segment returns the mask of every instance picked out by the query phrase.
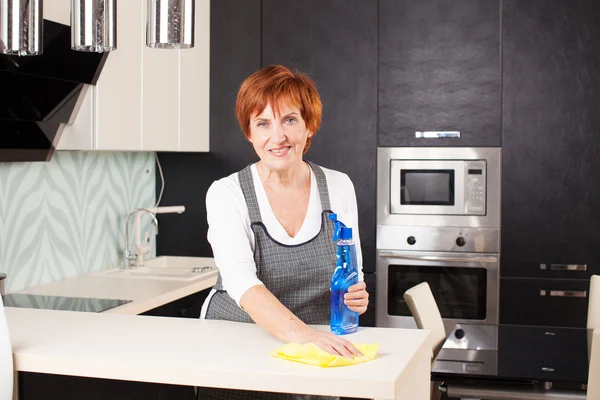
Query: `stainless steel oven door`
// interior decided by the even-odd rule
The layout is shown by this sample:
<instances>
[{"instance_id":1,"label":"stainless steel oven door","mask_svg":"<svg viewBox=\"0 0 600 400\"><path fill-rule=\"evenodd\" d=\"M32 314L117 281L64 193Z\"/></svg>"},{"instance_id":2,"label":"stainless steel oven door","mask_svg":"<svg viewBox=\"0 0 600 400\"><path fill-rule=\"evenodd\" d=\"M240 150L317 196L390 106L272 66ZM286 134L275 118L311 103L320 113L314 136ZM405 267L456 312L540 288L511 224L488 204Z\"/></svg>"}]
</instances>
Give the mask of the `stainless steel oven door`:
<instances>
[{"instance_id":1,"label":"stainless steel oven door","mask_svg":"<svg viewBox=\"0 0 600 400\"><path fill-rule=\"evenodd\" d=\"M403 298L404 291L424 281L429 284L443 319L446 329L449 333L456 323L498 324L499 254L493 253L411 252L413 251L377 250L377 277L376 326L384 327L415 328L416 324Z\"/></svg>"}]
</instances>

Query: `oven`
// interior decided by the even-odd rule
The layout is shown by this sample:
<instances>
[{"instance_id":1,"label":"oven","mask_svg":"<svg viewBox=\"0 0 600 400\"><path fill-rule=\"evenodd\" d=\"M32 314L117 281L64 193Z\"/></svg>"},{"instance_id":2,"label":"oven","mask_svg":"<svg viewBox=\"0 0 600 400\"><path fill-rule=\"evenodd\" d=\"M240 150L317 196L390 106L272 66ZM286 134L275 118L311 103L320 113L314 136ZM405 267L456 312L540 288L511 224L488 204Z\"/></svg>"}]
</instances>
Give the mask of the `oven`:
<instances>
[{"instance_id":1,"label":"oven","mask_svg":"<svg viewBox=\"0 0 600 400\"><path fill-rule=\"evenodd\" d=\"M500 148L378 148L378 196L377 201L376 326L410 328L417 326L402 296L406 290L422 282L428 282L448 332L458 323L498 324L499 319L500 203Z\"/></svg>"}]
</instances>

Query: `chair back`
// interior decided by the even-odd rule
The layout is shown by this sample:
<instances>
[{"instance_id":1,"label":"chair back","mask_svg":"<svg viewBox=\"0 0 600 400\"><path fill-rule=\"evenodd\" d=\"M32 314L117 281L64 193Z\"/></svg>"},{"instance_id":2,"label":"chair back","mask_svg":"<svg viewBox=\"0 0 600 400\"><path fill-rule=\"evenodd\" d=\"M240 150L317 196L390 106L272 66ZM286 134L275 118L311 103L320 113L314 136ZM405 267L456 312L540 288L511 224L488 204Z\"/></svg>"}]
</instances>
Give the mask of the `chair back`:
<instances>
[{"instance_id":1,"label":"chair back","mask_svg":"<svg viewBox=\"0 0 600 400\"><path fill-rule=\"evenodd\" d=\"M600 400L600 328L596 328L593 333L592 348L590 363L589 368L587 391L587 396L586 396L588 400Z\"/></svg>"},{"instance_id":2,"label":"chair back","mask_svg":"<svg viewBox=\"0 0 600 400\"><path fill-rule=\"evenodd\" d=\"M600 328L600 275L593 275L591 278L590 283L589 300L587 320L587 329L593 329Z\"/></svg>"},{"instance_id":3,"label":"chair back","mask_svg":"<svg viewBox=\"0 0 600 400\"><path fill-rule=\"evenodd\" d=\"M7 322L1 297L0 298L0 400L11 400L12 396L14 376L14 371L12 355L12 351Z\"/></svg>"},{"instance_id":4,"label":"chair back","mask_svg":"<svg viewBox=\"0 0 600 400\"><path fill-rule=\"evenodd\" d=\"M427 329L431 331L430 340L434 360L441 348L446 338L446 333L441 315L435 299L427 282L423 282L409 289L405 292L403 297L407 304L414 318L419 329Z\"/></svg>"}]
</instances>

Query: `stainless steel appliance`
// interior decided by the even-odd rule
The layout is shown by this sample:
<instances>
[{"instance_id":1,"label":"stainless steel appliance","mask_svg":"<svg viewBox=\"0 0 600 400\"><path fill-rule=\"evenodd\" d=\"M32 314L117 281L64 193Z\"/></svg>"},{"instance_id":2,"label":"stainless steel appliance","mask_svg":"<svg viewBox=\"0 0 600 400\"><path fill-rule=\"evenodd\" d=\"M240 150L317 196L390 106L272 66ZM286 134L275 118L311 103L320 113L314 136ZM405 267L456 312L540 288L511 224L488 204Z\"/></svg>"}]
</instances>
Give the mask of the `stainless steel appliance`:
<instances>
[{"instance_id":1,"label":"stainless steel appliance","mask_svg":"<svg viewBox=\"0 0 600 400\"><path fill-rule=\"evenodd\" d=\"M377 203L377 224L385 226L443 226L500 228L501 148L410 148L378 148L377 172L378 176Z\"/></svg>"},{"instance_id":2,"label":"stainless steel appliance","mask_svg":"<svg viewBox=\"0 0 600 400\"><path fill-rule=\"evenodd\" d=\"M500 148L379 148L378 153L377 247L377 279L376 326L403 327L416 327L415 322L403 298L404 291L425 280L429 283L448 332L458 323L498 324L498 300L500 244L500 179L501 157Z\"/></svg>"}]
</instances>

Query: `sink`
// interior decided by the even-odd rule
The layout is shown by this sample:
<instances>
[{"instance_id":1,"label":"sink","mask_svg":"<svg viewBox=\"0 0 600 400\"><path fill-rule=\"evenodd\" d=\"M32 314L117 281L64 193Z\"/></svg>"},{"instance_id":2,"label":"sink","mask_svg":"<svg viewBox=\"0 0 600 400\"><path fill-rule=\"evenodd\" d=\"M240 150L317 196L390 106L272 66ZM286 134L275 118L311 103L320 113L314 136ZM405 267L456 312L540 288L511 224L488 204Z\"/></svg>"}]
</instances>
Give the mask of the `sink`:
<instances>
[{"instance_id":1,"label":"sink","mask_svg":"<svg viewBox=\"0 0 600 400\"><path fill-rule=\"evenodd\" d=\"M193 257L161 256L152 259L144 260L144 267L133 267L127 270L120 268L110 269L99 273L105 276L118 277L127 277L145 279L180 280L181 281L192 281L205 278L217 274L217 269L213 258Z\"/></svg>"}]
</instances>

